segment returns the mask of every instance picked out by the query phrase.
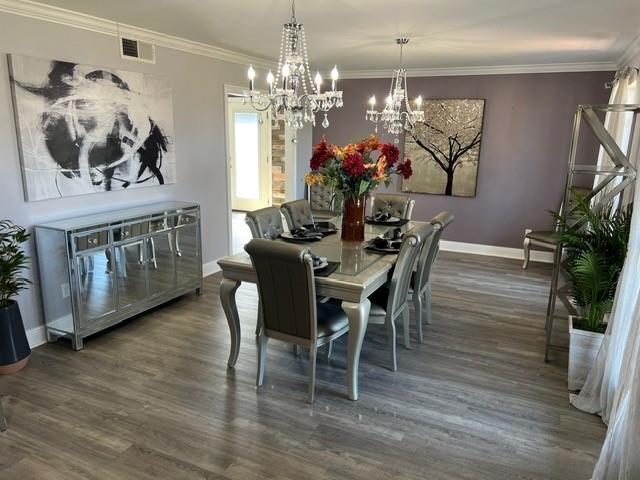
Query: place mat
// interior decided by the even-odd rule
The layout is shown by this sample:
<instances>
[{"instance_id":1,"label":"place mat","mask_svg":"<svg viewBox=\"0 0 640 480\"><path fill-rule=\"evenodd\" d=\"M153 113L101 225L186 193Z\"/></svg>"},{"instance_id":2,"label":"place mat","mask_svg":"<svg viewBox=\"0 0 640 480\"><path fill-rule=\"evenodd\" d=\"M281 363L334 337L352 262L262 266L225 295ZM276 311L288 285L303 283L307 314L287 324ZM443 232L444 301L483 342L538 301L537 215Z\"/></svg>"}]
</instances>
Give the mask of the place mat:
<instances>
[{"instance_id":1,"label":"place mat","mask_svg":"<svg viewBox=\"0 0 640 480\"><path fill-rule=\"evenodd\" d=\"M407 219L401 219L397 221L393 222L390 222L374 220L372 217L366 217L365 221L367 224L376 225L391 226L396 227L403 226L409 222L411 220Z\"/></svg>"},{"instance_id":2,"label":"place mat","mask_svg":"<svg viewBox=\"0 0 640 480\"><path fill-rule=\"evenodd\" d=\"M376 239L372 239L366 243L365 249L370 250L381 253L388 254L397 254L400 250L400 245L396 248L390 246L386 247L382 247L375 244Z\"/></svg>"},{"instance_id":3,"label":"place mat","mask_svg":"<svg viewBox=\"0 0 640 480\"><path fill-rule=\"evenodd\" d=\"M328 265L325 267L321 269L315 270L314 273L316 277L327 277L334 273L339 267L340 266L340 262L334 262L328 261Z\"/></svg>"},{"instance_id":4,"label":"place mat","mask_svg":"<svg viewBox=\"0 0 640 480\"><path fill-rule=\"evenodd\" d=\"M323 237L337 233L337 227L333 223L329 222L317 222L314 224L306 224L303 226L313 232L319 232Z\"/></svg>"},{"instance_id":5,"label":"place mat","mask_svg":"<svg viewBox=\"0 0 640 480\"><path fill-rule=\"evenodd\" d=\"M322 239L321 235L305 237L298 237L293 235L289 232L284 232L280 234L280 238L286 242L295 243L305 243L314 242L318 241Z\"/></svg>"}]
</instances>

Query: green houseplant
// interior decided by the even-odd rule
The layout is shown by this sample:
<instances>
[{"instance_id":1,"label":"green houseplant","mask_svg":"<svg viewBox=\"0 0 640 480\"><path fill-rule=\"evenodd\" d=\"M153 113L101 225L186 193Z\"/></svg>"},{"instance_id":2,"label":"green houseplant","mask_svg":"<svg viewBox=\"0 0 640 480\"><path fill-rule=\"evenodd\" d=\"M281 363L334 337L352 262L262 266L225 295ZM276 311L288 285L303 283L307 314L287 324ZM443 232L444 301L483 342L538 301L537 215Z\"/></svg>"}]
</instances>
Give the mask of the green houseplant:
<instances>
[{"instance_id":1,"label":"green houseplant","mask_svg":"<svg viewBox=\"0 0 640 480\"><path fill-rule=\"evenodd\" d=\"M13 373L24 367L28 361L31 351L27 339L18 304L14 299L17 295L29 285L30 281L22 275L28 264L29 259L20 246L29 239L30 235L23 227L19 226L8 220L1 220L0 225L0 374Z\"/></svg>"},{"instance_id":2,"label":"green houseplant","mask_svg":"<svg viewBox=\"0 0 640 480\"><path fill-rule=\"evenodd\" d=\"M572 218L565 220L558 214L554 214L560 224L562 233L561 242L566 249L565 267L572 285L572 298L582 318L577 327L584 330L602 333L606 327L604 321L605 315L611 311L618 278L625 260L631 224L631 207L614 210L611 204L599 209L593 208L590 201L583 196L575 194L574 199L576 210Z\"/></svg>"},{"instance_id":3,"label":"green houseplant","mask_svg":"<svg viewBox=\"0 0 640 480\"><path fill-rule=\"evenodd\" d=\"M579 314L578 318L570 315L569 324L570 344L568 382L570 391L582 388L600 347L606 326L606 317L611 311L619 276L625 260L631 224L631 208L615 209L612 204L599 208L594 208L589 200L583 196L575 194L573 201L575 206L574 215L565 220L558 214L554 214L562 232L560 240L565 248L564 264L570 283L572 300Z\"/></svg>"}]
</instances>

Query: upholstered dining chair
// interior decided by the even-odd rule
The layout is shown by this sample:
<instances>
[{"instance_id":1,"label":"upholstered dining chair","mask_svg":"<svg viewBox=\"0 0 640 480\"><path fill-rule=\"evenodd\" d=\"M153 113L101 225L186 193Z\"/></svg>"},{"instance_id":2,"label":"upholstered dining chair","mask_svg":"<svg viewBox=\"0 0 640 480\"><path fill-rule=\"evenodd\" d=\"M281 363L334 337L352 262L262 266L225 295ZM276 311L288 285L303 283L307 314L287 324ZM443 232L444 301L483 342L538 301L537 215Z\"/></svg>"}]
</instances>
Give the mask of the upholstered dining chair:
<instances>
[{"instance_id":1,"label":"upholstered dining chair","mask_svg":"<svg viewBox=\"0 0 640 480\"><path fill-rule=\"evenodd\" d=\"M254 239L258 238L269 239L271 240L277 238L283 231L282 217L279 209L275 207L268 207L246 213L245 222L248 226Z\"/></svg>"},{"instance_id":2,"label":"upholstered dining chair","mask_svg":"<svg viewBox=\"0 0 640 480\"><path fill-rule=\"evenodd\" d=\"M258 339L258 367L256 383L258 387L263 384L266 361L268 339L272 338L304 347L309 348L309 401L313 404L315 393L315 376L317 349L348 332L348 319L344 311L338 306L332 303L320 303L316 301L314 274L311 255L307 249L299 246L259 239L253 239L244 247L250 256L257 275L257 281L263 324Z\"/></svg>"},{"instance_id":3,"label":"upholstered dining chair","mask_svg":"<svg viewBox=\"0 0 640 480\"><path fill-rule=\"evenodd\" d=\"M336 194L331 188L324 185L313 184L308 186L307 194L313 217L318 220L327 220L336 216L337 205L336 204L338 198Z\"/></svg>"},{"instance_id":4,"label":"upholstered dining chair","mask_svg":"<svg viewBox=\"0 0 640 480\"><path fill-rule=\"evenodd\" d=\"M411 219L412 213L415 203L415 202L410 196L402 194L392 194L378 193L373 195L372 200L372 207L371 211L372 215L379 213L388 213L393 216L403 219Z\"/></svg>"},{"instance_id":5,"label":"upholstered dining chair","mask_svg":"<svg viewBox=\"0 0 640 480\"><path fill-rule=\"evenodd\" d=\"M434 228L429 224L414 228L405 233L392 276L390 281L375 292L369 297L371 304L369 319L369 323L376 324L382 324L386 326L390 348L391 367L392 371L397 371L396 342L396 329L395 322L402 315L405 341L405 347L409 345L409 317L408 294L414 266L420 252L420 248L426 238L433 234Z\"/></svg>"},{"instance_id":6,"label":"upholstered dining chair","mask_svg":"<svg viewBox=\"0 0 640 480\"><path fill-rule=\"evenodd\" d=\"M454 218L453 215L447 212L441 212L431 219L430 223L434 228L434 234L424 239L418 259L416 269L413 274L409 295L413 303L416 323L417 337L419 343L423 343L423 334L422 330L423 318L429 325L431 322L431 284L430 280L431 270L439 252L439 244L440 238L445 229L451 224Z\"/></svg>"},{"instance_id":7,"label":"upholstered dining chair","mask_svg":"<svg viewBox=\"0 0 640 480\"><path fill-rule=\"evenodd\" d=\"M305 225L314 223L314 218L309 201L302 199L284 203L281 206L282 213L290 230L295 230Z\"/></svg>"}]
</instances>

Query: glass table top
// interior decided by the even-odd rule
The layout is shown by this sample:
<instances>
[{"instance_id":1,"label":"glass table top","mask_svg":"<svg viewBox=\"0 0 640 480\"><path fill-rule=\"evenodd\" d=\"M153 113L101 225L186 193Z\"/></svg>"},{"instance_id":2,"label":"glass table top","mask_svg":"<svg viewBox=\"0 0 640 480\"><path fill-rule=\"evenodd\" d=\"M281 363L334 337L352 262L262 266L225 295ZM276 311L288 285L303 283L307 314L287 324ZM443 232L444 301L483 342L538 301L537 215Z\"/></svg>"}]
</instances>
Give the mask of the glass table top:
<instances>
[{"instance_id":1,"label":"glass table top","mask_svg":"<svg viewBox=\"0 0 640 480\"><path fill-rule=\"evenodd\" d=\"M329 235L319 241L313 242L297 242L292 244L307 248L316 255L326 257L328 261L341 263L339 267L331 276L337 275L356 276L379 261L386 257L395 256L395 254L386 254L366 249L366 245L369 240L394 228L400 228L404 233L422 222L410 222L401 227L392 227L381 225L365 225L365 242L352 242L342 241L339 230L336 234ZM226 258L235 262L251 263L247 252L242 252ZM339 226L340 218L330 220ZM286 240L277 239L278 243Z\"/></svg>"}]
</instances>

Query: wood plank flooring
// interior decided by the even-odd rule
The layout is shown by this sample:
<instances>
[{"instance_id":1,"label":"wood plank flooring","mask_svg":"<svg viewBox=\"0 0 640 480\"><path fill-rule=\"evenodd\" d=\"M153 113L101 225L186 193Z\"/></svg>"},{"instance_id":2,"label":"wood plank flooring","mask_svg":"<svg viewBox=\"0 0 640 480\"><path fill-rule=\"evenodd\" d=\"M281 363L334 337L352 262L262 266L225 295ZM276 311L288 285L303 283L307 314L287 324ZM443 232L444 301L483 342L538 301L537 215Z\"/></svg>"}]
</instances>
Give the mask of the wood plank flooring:
<instances>
[{"instance_id":1,"label":"wood plank flooring","mask_svg":"<svg viewBox=\"0 0 640 480\"><path fill-rule=\"evenodd\" d=\"M10 426L0 437L0 479L15 479L303 479L314 478L357 479L589 479L605 433L600 418L577 411L569 405L566 387L566 353L554 353L554 363L543 364L544 320L550 266L535 264L523 272L518 261L442 252L434 271L433 324L425 327L425 343L417 346L413 330L411 351L399 346L398 373L387 370L386 336L382 326L369 326L360 363L361 400L353 403L346 398L346 336L337 342L331 362L318 361L316 404L306 404L307 356L294 357L289 346L270 341L265 386L259 391L255 389L256 353L253 334L257 304L254 286L242 286L237 295L243 330L242 346L236 370L226 370L230 336L218 297L219 274L206 278L203 296L189 295L85 341L85 350L74 353L65 341L36 348L29 366L19 374L0 378L0 390ZM559 331L566 327L558 316Z\"/></svg>"}]
</instances>

